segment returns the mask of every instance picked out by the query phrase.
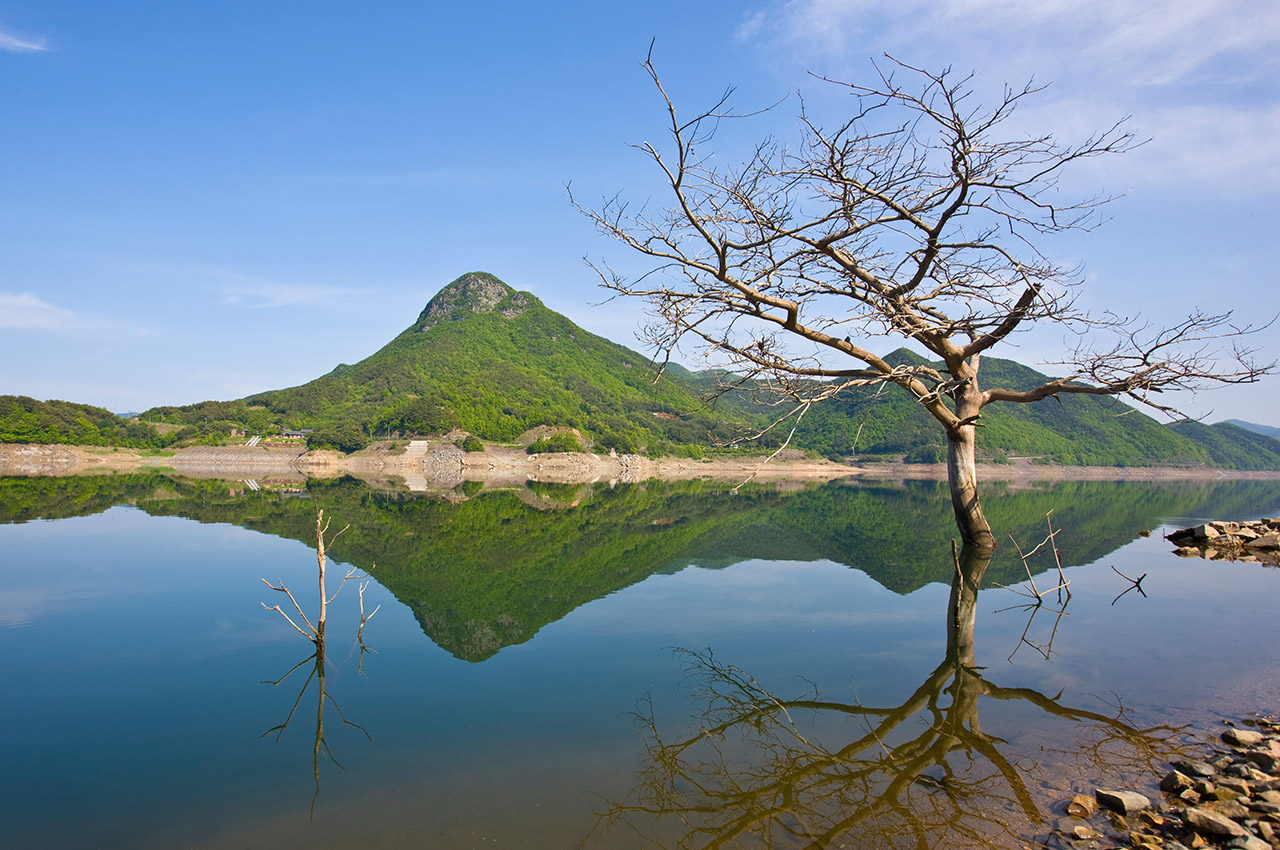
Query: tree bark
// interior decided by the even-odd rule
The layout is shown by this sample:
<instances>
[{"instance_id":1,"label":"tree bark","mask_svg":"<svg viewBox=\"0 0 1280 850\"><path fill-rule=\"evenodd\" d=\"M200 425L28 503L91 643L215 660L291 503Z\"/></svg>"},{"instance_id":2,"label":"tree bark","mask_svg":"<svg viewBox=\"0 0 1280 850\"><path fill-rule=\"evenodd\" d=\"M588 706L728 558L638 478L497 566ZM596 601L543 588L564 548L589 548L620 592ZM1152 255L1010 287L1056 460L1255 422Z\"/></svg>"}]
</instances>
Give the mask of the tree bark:
<instances>
[{"instance_id":1,"label":"tree bark","mask_svg":"<svg viewBox=\"0 0 1280 850\"><path fill-rule=\"evenodd\" d=\"M948 478L953 511L963 543L967 546L985 550L993 550L996 546L996 541L980 504L977 487L975 425L969 424L948 432Z\"/></svg>"}]
</instances>

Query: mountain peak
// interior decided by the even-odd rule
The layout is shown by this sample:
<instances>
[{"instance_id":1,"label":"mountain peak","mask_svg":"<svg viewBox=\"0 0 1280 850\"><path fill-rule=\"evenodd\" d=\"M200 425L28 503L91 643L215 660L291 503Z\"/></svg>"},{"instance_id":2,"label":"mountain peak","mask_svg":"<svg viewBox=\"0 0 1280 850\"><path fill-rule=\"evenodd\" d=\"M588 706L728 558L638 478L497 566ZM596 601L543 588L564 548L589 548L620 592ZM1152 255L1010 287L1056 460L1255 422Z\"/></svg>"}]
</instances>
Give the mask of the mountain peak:
<instances>
[{"instance_id":1,"label":"mountain peak","mask_svg":"<svg viewBox=\"0 0 1280 850\"><path fill-rule=\"evenodd\" d=\"M531 293L517 291L493 275L485 272L471 272L461 276L441 289L431 300L418 317L414 329L418 332L424 332L444 322L457 321L477 313L500 312L505 318L511 318L540 303Z\"/></svg>"}]
</instances>

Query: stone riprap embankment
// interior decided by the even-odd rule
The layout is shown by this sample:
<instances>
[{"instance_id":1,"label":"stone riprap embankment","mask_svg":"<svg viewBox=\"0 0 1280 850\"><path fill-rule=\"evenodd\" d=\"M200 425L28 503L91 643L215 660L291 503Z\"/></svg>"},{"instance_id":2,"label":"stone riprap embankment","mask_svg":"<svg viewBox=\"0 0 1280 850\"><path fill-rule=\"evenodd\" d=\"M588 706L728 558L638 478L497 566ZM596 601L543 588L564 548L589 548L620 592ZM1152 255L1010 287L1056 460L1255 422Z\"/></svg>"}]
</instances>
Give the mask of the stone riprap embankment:
<instances>
[{"instance_id":1,"label":"stone riprap embankment","mask_svg":"<svg viewBox=\"0 0 1280 850\"><path fill-rule=\"evenodd\" d=\"M1280 564L1280 517L1246 522L1232 522L1216 521L1171 533L1165 538L1177 546L1176 554L1185 557L1200 557L1213 560L1233 560L1257 562L1275 565Z\"/></svg>"},{"instance_id":2,"label":"stone riprap embankment","mask_svg":"<svg viewBox=\"0 0 1280 850\"><path fill-rule=\"evenodd\" d=\"M1237 848L1244 850L1275 850L1280 847L1280 725L1273 716L1257 716L1228 727L1219 737L1223 745L1173 763L1159 783L1164 798L1156 803L1137 791L1098 788L1092 796L1078 795L1064 806L1067 814L1044 844L1046 848L1079 850L1124 847L1163 848L1167 850L1191 850L1208 847Z\"/></svg>"}]
</instances>

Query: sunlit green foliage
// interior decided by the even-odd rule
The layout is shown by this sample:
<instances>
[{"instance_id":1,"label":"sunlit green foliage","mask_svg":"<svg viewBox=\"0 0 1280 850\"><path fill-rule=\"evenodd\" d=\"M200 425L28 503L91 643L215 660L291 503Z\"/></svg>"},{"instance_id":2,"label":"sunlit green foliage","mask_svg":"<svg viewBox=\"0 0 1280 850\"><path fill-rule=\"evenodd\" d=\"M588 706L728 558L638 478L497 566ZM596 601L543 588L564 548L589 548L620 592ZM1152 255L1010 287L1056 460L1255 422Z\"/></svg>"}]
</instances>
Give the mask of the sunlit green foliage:
<instances>
[{"instance_id":1,"label":"sunlit green foliage","mask_svg":"<svg viewBox=\"0 0 1280 850\"><path fill-rule=\"evenodd\" d=\"M0 443L65 444L95 446L122 446L138 448L155 448L171 445L177 438L172 435L162 435L147 424L123 419L102 408L56 400L40 401L24 396L2 395L0 399Z\"/></svg>"},{"instance_id":2,"label":"sunlit green foliage","mask_svg":"<svg viewBox=\"0 0 1280 850\"><path fill-rule=\"evenodd\" d=\"M1193 421L1183 421L1172 426L1175 432L1204 446L1216 465L1229 468L1246 469L1280 469L1280 440L1225 422L1208 425Z\"/></svg>"},{"instance_id":3,"label":"sunlit green foliage","mask_svg":"<svg viewBox=\"0 0 1280 850\"><path fill-rule=\"evenodd\" d=\"M308 449L334 449L347 453L354 452L366 447L371 441L370 437L363 431L351 423L342 423L333 427L313 431L306 438Z\"/></svg>"},{"instance_id":4,"label":"sunlit green foliage","mask_svg":"<svg viewBox=\"0 0 1280 850\"><path fill-rule=\"evenodd\" d=\"M431 303L448 305L432 323L416 322L379 351L355 365L341 365L320 378L295 388L262 393L238 402L208 402L183 408L161 408L146 414L184 423L258 409L258 417L294 427L309 427L328 433L340 426L358 429L369 437L424 436L461 428L483 440L511 442L528 429L541 425L578 429L595 448L625 452L646 450L660 442L673 445L705 444L733 433L736 424L702 410L702 402L684 380L655 381L651 363L640 354L583 330L527 293L518 293L491 276L474 272L449 285ZM506 293L496 304L474 304L458 298L459 284L469 279L489 282Z\"/></svg>"},{"instance_id":5,"label":"sunlit green foliage","mask_svg":"<svg viewBox=\"0 0 1280 850\"><path fill-rule=\"evenodd\" d=\"M576 438L571 432L558 432L540 438L528 446L526 451L530 454L543 453L568 453L585 451Z\"/></svg>"},{"instance_id":6,"label":"sunlit green foliage","mask_svg":"<svg viewBox=\"0 0 1280 850\"><path fill-rule=\"evenodd\" d=\"M1072 395L1031 404L997 403L984 408L977 435L979 457L997 460L1015 456L1069 465L1125 466L1187 466L1208 465L1247 469L1280 469L1280 442L1227 425L1164 425L1110 396ZM810 409L797 431L794 444L828 455L880 458L904 457L913 463L945 458L946 439L936 421L906 393L890 386L854 390ZM1047 376L1015 362L986 356L983 360L982 385L1024 390L1045 382ZM903 349L886 359L893 363L924 362Z\"/></svg>"}]
</instances>

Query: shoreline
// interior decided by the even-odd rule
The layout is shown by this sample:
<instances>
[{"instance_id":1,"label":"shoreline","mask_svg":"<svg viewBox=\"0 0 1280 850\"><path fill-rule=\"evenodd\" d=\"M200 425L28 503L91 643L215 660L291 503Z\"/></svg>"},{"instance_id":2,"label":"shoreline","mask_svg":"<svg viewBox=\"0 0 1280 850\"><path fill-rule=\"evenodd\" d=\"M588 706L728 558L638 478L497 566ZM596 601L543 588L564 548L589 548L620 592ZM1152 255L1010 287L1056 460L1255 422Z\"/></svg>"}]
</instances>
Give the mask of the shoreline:
<instances>
[{"instance_id":1,"label":"shoreline","mask_svg":"<svg viewBox=\"0 0 1280 850\"><path fill-rule=\"evenodd\" d=\"M874 480L947 480L946 464L910 464L899 462L845 463L799 457L797 451L768 461L763 457L690 459L669 457L653 459L635 455L527 454L522 448L491 445L481 452L464 452L446 440L416 441L413 453L381 443L347 456L337 451L233 446L184 448L169 456L122 448L0 443L0 476L52 477L164 470L193 478L253 478L264 476L298 479L352 476L385 486L395 486L398 478L411 490L451 488L472 480L492 487L520 485L527 481L576 484L604 481L684 480L699 479L720 480L813 481L855 478ZM1280 480L1280 472L1212 468L1064 466L1017 460L1003 463L978 463L981 480L1023 484L1056 480L1150 481Z\"/></svg>"}]
</instances>

